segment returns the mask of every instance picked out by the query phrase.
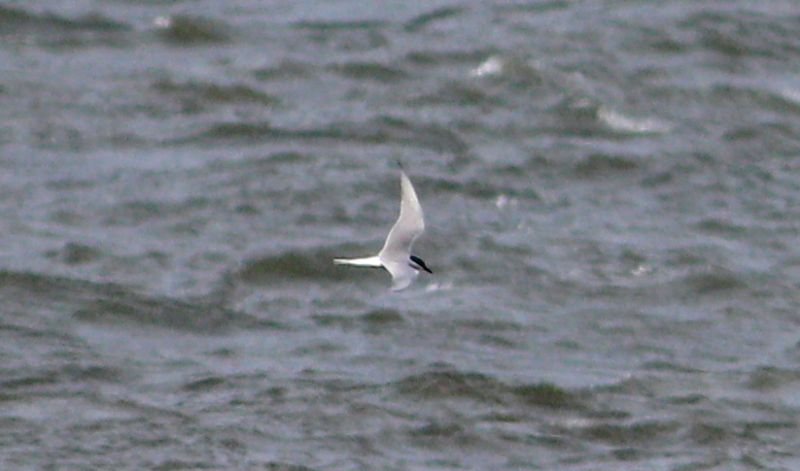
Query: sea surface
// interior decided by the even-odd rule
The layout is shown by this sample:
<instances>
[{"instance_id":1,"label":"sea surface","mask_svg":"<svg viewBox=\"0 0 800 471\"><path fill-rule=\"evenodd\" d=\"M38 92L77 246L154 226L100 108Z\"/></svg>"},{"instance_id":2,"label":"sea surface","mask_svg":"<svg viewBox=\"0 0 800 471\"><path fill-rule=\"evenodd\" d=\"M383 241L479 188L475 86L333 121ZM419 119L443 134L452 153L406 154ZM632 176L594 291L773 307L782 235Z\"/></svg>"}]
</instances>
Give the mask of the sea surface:
<instances>
[{"instance_id":1,"label":"sea surface","mask_svg":"<svg viewBox=\"0 0 800 471\"><path fill-rule=\"evenodd\" d=\"M275 471L370 470L800 470L800 5L795 1L530 1L0 0L0 470L265 469ZM391 293L386 272L332 265L332 258L366 256L378 251L399 210L399 160L416 186L428 224L414 251L433 269L405 291Z\"/></svg>"}]
</instances>

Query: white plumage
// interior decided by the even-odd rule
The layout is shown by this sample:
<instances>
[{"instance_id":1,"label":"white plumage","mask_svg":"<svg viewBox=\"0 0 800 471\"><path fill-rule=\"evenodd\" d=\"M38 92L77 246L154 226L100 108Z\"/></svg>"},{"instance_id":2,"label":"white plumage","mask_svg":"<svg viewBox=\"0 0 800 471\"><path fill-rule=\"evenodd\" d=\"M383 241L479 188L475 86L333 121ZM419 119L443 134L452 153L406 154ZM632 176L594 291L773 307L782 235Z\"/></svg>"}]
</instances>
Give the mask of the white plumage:
<instances>
[{"instance_id":1,"label":"white plumage","mask_svg":"<svg viewBox=\"0 0 800 471\"><path fill-rule=\"evenodd\" d=\"M405 172L401 168L401 197L400 214L388 235L382 249L376 256L350 259L334 258L334 264L339 264L370 267L383 267L392 275L392 290L398 291L407 287L417 278L420 269L432 273L421 259L411 254L413 243L423 233L425 228L423 212L416 193L412 184Z\"/></svg>"}]
</instances>

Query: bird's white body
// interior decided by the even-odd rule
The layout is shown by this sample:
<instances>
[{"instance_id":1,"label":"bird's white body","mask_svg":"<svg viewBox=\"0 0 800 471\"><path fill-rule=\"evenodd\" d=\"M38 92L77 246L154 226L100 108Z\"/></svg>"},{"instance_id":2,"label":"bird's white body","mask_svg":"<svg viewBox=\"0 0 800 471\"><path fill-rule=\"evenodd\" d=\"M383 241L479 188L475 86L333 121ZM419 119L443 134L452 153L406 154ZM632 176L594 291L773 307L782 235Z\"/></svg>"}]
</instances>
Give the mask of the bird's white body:
<instances>
[{"instance_id":1,"label":"bird's white body","mask_svg":"<svg viewBox=\"0 0 800 471\"><path fill-rule=\"evenodd\" d=\"M405 172L401 170L401 205L399 217L392 228L380 252L374 256L361 258L345 259L340 258L334 259L334 263L339 264L370 267L383 267L392 275L392 290L398 291L406 288L417 278L420 268L430 272L421 260L411 255L411 249L414 242L424 231L425 227L423 212L414 188Z\"/></svg>"}]
</instances>

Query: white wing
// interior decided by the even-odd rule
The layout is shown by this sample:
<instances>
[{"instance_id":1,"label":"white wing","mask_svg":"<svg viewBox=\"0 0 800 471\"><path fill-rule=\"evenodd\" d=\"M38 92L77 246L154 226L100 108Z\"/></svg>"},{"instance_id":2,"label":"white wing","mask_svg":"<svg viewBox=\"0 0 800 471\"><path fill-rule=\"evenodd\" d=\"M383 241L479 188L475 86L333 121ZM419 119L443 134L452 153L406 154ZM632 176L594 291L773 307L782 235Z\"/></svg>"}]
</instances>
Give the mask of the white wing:
<instances>
[{"instance_id":1,"label":"white wing","mask_svg":"<svg viewBox=\"0 0 800 471\"><path fill-rule=\"evenodd\" d=\"M407 261L392 261L384 263L383 265L392 277L392 291L399 291L406 288L415 280L419 273L409 265Z\"/></svg>"},{"instance_id":2,"label":"white wing","mask_svg":"<svg viewBox=\"0 0 800 471\"><path fill-rule=\"evenodd\" d=\"M392 228L379 255L385 266L392 262L401 262L407 267L412 245L423 232L425 228L422 209L413 186L405 172L401 169L401 204L399 217ZM391 274L396 278L395 272L387 266ZM416 270L410 268L416 275Z\"/></svg>"},{"instance_id":3,"label":"white wing","mask_svg":"<svg viewBox=\"0 0 800 471\"><path fill-rule=\"evenodd\" d=\"M397 291L404 289L410 285L418 275L418 271L410 266L410 254L413 243L425 231L423 212L414 188L405 172L401 170L401 198L400 213L385 242L383 247L377 256L351 259L334 259L335 264L375 267L383 266L392 276L392 290Z\"/></svg>"}]
</instances>

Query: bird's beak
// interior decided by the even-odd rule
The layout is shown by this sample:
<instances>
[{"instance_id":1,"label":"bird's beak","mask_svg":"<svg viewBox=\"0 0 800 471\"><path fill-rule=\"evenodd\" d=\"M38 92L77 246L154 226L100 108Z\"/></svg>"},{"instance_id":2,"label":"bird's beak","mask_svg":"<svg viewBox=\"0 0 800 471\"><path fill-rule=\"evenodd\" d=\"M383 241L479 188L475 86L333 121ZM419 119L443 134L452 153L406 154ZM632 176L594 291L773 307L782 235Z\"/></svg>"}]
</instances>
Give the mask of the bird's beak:
<instances>
[{"instance_id":1,"label":"bird's beak","mask_svg":"<svg viewBox=\"0 0 800 471\"><path fill-rule=\"evenodd\" d=\"M420 258L414 255L410 255L410 261L413 262L413 265L409 264L414 268L418 270L421 269L431 274L433 273L426 265L424 261Z\"/></svg>"}]
</instances>

